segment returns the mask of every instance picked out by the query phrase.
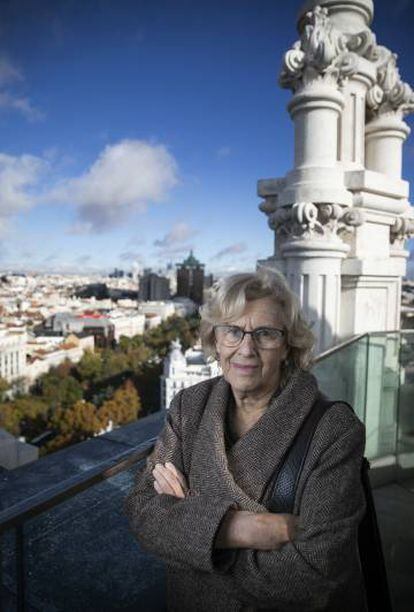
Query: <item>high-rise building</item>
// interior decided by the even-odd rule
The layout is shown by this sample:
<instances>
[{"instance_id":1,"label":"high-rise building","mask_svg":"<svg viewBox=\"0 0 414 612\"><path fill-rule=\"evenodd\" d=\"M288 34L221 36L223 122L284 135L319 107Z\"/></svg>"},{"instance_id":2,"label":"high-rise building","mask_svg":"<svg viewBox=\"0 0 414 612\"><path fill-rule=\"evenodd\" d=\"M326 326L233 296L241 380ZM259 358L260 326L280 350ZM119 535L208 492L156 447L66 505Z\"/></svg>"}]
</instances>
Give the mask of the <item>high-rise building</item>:
<instances>
[{"instance_id":1,"label":"high-rise building","mask_svg":"<svg viewBox=\"0 0 414 612\"><path fill-rule=\"evenodd\" d=\"M170 300L170 286L169 279L165 277L149 271L147 271L139 280L139 301L151 301Z\"/></svg>"},{"instance_id":2,"label":"high-rise building","mask_svg":"<svg viewBox=\"0 0 414 612\"><path fill-rule=\"evenodd\" d=\"M187 297L189 298L199 305L203 303L204 275L204 264L201 264L194 256L191 250L189 255L181 264L177 264L177 297Z\"/></svg>"}]
</instances>

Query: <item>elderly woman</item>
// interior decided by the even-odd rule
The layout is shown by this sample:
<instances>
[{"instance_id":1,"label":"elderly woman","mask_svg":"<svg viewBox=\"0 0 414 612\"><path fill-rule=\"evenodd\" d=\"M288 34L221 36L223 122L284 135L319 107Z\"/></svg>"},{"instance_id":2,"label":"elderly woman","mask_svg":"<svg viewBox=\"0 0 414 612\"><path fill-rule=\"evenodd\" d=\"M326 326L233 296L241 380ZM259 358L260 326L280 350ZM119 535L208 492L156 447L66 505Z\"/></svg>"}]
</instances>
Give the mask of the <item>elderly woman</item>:
<instances>
[{"instance_id":1,"label":"elderly woman","mask_svg":"<svg viewBox=\"0 0 414 612\"><path fill-rule=\"evenodd\" d=\"M202 310L202 339L205 353L217 356L224 375L182 390L172 401L165 426L147 462L127 500L127 510L133 531L143 547L166 561L168 572L168 610L180 612L273 610L279 612L328 610L333 612L366 610L365 599L357 548L357 528L364 511L364 501L360 478L360 468L364 444L364 428L349 408L338 402L324 414L317 427L298 484L293 515L268 512L269 483L318 396L317 381L308 371L313 337L301 316L295 298L281 276L265 272L232 275L219 284Z\"/></svg>"}]
</instances>

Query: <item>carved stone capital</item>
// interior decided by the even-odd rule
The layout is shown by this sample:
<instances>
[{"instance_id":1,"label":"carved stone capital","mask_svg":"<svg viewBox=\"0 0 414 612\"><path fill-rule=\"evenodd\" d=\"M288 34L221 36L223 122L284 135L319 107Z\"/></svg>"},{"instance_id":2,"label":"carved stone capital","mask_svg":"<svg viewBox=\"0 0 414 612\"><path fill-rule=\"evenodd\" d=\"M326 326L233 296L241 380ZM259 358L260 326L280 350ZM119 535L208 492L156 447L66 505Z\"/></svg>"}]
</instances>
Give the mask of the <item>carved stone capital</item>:
<instances>
[{"instance_id":1,"label":"carved stone capital","mask_svg":"<svg viewBox=\"0 0 414 612\"><path fill-rule=\"evenodd\" d=\"M376 84L367 91L366 101L368 109L373 112L378 110L384 99L384 92L378 84Z\"/></svg>"},{"instance_id":2,"label":"carved stone capital","mask_svg":"<svg viewBox=\"0 0 414 612\"><path fill-rule=\"evenodd\" d=\"M402 81L397 64L398 56L383 46L376 46L371 51L370 59L375 63L377 70L377 85L371 91L371 96L367 101L370 114L370 118L385 114L396 113L401 117L414 112L414 93L410 85ZM381 95L379 90L383 91Z\"/></svg>"},{"instance_id":3,"label":"carved stone capital","mask_svg":"<svg viewBox=\"0 0 414 612\"><path fill-rule=\"evenodd\" d=\"M347 37L333 25L328 15L328 9L317 6L306 15L307 23L303 30L301 37L285 55L279 82L282 87L291 89L295 92L315 81L322 80L336 85L342 80L350 76L356 69L355 55L347 49Z\"/></svg>"},{"instance_id":4,"label":"carved stone capital","mask_svg":"<svg viewBox=\"0 0 414 612\"><path fill-rule=\"evenodd\" d=\"M338 56L341 53L347 50L346 43L346 38L343 33L336 29L331 22L328 16L328 10L317 5L314 10L309 12L307 15L309 22L305 27L301 40L301 46L307 61L321 72L327 69Z\"/></svg>"},{"instance_id":5,"label":"carved stone capital","mask_svg":"<svg viewBox=\"0 0 414 612\"><path fill-rule=\"evenodd\" d=\"M280 242L295 239L308 239L323 238L338 239L343 233L350 232L357 226L361 225L364 221L363 213L355 209L335 204L304 202L300 202L288 207L281 207L272 212L268 213L269 219L269 225L275 232Z\"/></svg>"},{"instance_id":6,"label":"carved stone capital","mask_svg":"<svg viewBox=\"0 0 414 612\"><path fill-rule=\"evenodd\" d=\"M277 196L267 196L264 201L260 203L259 208L260 211L267 215L268 215L276 211L277 205Z\"/></svg>"},{"instance_id":7,"label":"carved stone capital","mask_svg":"<svg viewBox=\"0 0 414 612\"><path fill-rule=\"evenodd\" d=\"M401 117L414 112L414 93L410 85L402 81L397 65L398 56L385 47L377 44L375 35L368 27L357 33L345 34L335 26L329 15L328 8L317 6L305 15L306 24L303 28L301 37L285 55L280 76L280 86L298 92L314 83L322 81L336 87L340 86L349 78L358 72L358 58L365 58L376 68L378 82L369 90L367 98L368 120L382 114L396 113Z\"/></svg>"},{"instance_id":8,"label":"carved stone capital","mask_svg":"<svg viewBox=\"0 0 414 612\"><path fill-rule=\"evenodd\" d=\"M377 46L375 34L368 28L367 28L357 33L349 35L347 39L347 45L349 50L356 53L360 56L372 61L374 60Z\"/></svg>"},{"instance_id":9,"label":"carved stone capital","mask_svg":"<svg viewBox=\"0 0 414 612\"><path fill-rule=\"evenodd\" d=\"M390 228L390 241L392 245L403 247L405 241L410 238L414 237L414 219L405 217L396 217L394 223Z\"/></svg>"}]
</instances>

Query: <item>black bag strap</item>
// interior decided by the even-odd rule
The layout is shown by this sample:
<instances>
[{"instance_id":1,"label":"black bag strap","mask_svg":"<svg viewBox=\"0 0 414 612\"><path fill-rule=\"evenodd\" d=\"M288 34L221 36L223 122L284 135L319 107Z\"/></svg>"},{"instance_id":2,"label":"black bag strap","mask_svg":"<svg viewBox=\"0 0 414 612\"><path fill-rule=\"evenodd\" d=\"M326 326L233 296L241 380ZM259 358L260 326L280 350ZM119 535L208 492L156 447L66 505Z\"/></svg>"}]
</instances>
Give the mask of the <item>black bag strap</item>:
<instances>
[{"instance_id":1,"label":"black bag strap","mask_svg":"<svg viewBox=\"0 0 414 612\"><path fill-rule=\"evenodd\" d=\"M358 546L369 611L376 612L392 612L392 607L380 535L372 492L368 474L369 466L368 461L364 456L361 467L361 479L366 501L366 512L360 524L358 532ZM338 402L329 400L320 394L317 398L313 406L292 443L278 471L274 473L269 484L270 492L268 508L271 512L286 513L293 513L295 498L297 487L313 436L320 420L327 410ZM345 405L353 411L351 405L341 401Z\"/></svg>"},{"instance_id":2,"label":"black bag strap","mask_svg":"<svg viewBox=\"0 0 414 612\"><path fill-rule=\"evenodd\" d=\"M297 434L284 459L278 471L273 474L270 486L271 494L269 500L268 507L271 512L286 513L293 513L296 491L298 483L314 433L320 420L328 408L332 406L335 402L328 400L320 394L317 399Z\"/></svg>"}]
</instances>

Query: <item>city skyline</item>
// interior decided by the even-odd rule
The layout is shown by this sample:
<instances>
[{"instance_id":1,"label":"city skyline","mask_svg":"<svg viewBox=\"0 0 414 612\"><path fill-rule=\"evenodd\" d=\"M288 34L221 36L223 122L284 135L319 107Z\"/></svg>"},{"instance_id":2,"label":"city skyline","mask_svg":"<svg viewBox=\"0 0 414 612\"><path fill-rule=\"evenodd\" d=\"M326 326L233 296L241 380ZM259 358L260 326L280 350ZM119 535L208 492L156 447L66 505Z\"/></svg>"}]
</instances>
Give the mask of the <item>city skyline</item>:
<instances>
[{"instance_id":1,"label":"city skyline","mask_svg":"<svg viewBox=\"0 0 414 612\"><path fill-rule=\"evenodd\" d=\"M169 262L181 262L191 249L213 274L253 268L257 260L273 254L273 235L257 205L256 182L259 178L282 176L293 166L293 127L285 107L291 95L276 84L283 54L298 37L293 25L301 2L278 3L273 0L208 2L162 1L154 5L126 0L120 5L104 0L62 2L23 0L4 3L0 9L3 26L0 35L0 227L2 231L0 269L39 272L110 272L114 267L129 269L134 262L156 269ZM402 78L413 83L413 46L410 34L414 5L406 0L396 0L391 13L387 0L375 1L374 25L378 42L398 52ZM403 177L413 183L414 144L411 135L405 148ZM412 116L406 120L413 127Z\"/></svg>"}]
</instances>

